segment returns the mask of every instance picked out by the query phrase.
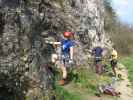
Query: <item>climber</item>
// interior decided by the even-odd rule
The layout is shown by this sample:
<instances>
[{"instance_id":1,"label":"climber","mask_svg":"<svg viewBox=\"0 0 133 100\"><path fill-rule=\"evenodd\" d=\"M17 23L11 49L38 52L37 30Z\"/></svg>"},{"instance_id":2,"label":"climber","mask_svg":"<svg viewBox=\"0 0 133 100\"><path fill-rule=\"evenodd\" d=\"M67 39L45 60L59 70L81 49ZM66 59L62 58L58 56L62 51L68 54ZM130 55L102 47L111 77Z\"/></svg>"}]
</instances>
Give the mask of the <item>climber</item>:
<instances>
[{"instance_id":1,"label":"climber","mask_svg":"<svg viewBox=\"0 0 133 100\"><path fill-rule=\"evenodd\" d=\"M96 64L102 61L102 58L103 48L99 46L96 46L92 51L92 53L95 57L95 64Z\"/></svg>"},{"instance_id":2,"label":"climber","mask_svg":"<svg viewBox=\"0 0 133 100\"><path fill-rule=\"evenodd\" d=\"M68 63L71 64L73 63L73 54L74 48L73 48L75 44L73 40L72 42L73 35L75 35L71 32L64 32L63 37L64 35L64 39L62 39L58 42L51 42L51 44L56 45L57 45L57 48L59 44L61 48L61 53L60 54L56 54L52 55L52 62L54 62L55 63L58 59L59 61L59 65L61 69L63 74L62 78L59 82L60 85L64 85L66 83L67 79L67 68L66 67Z\"/></svg>"},{"instance_id":3,"label":"climber","mask_svg":"<svg viewBox=\"0 0 133 100\"><path fill-rule=\"evenodd\" d=\"M114 49L116 48L113 48L111 54L110 59L111 57L110 62L114 75L116 76L116 71L117 63L117 59L118 55L116 50Z\"/></svg>"},{"instance_id":4,"label":"climber","mask_svg":"<svg viewBox=\"0 0 133 100\"><path fill-rule=\"evenodd\" d=\"M104 67L101 62L102 62L103 52L103 48L99 45L97 45L92 51L93 56L94 54L94 60L95 70L97 74L102 74L104 70L104 68L102 67Z\"/></svg>"}]
</instances>

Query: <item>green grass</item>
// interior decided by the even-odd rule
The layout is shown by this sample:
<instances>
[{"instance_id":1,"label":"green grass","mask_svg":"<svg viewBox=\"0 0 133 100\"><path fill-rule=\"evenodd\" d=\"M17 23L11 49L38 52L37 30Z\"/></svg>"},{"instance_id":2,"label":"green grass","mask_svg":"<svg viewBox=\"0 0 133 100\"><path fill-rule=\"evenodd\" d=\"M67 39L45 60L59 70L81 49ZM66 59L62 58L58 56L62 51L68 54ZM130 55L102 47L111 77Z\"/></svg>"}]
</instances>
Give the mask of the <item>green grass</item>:
<instances>
[{"instance_id":1,"label":"green grass","mask_svg":"<svg viewBox=\"0 0 133 100\"><path fill-rule=\"evenodd\" d=\"M82 100L78 94L71 92L70 92L63 88L65 86L60 86L58 83L58 82L61 78L62 74L60 70L59 69L55 69L55 89L56 99L59 100ZM71 73L71 75L73 78L74 80L74 73ZM71 80L72 80L72 79L71 78Z\"/></svg>"},{"instance_id":2,"label":"green grass","mask_svg":"<svg viewBox=\"0 0 133 100\"><path fill-rule=\"evenodd\" d=\"M78 71L77 72L78 77L76 81L74 81L75 85L75 87L87 90L89 94L90 93L95 93L97 90L97 80L98 80L95 73L91 71L88 70L90 69L81 69Z\"/></svg>"},{"instance_id":3,"label":"green grass","mask_svg":"<svg viewBox=\"0 0 133 100\"><path fill-rule=\"evenodd\" d=\"M55 92L56 90L57 97L58 99L56 100L86 100L83 98L88 98L88 96L92 96L96 95L94 94L98 92L98 88L97 88L99 84L106 84L111 82L111 78L106 75L104 75L100 76L95 74L92 70L83 68L81 69L77 69L71 72L69 77L71 77L71 82L67 85L69 86L60 86L57 84L55 85L56 89Z\"/></svg>"},{"instance_id":4,"label":"green grass","mask_svg":"<svg viewBox=\"0 0 133 100\"><path fill-rule=\"evenodd\" d=\"M78 94L74 93L70 93L62 87L57 85L56 86L56 90L55 88L56 95L56 99L59 100L82 100L80 96Z\"/></svg>"},{"instance_id":5,"label":"green grass","mask_svg":"<svg viewBox=\"0 0 133 100\"><path fill-rule=\"evenodd\" d=\"M121 60L121 63L125 65L124 66L128 69L128 77L130 81L132 84L133 86L133 57L128 57L126 58Z\"/></svg>"}]
</instances>

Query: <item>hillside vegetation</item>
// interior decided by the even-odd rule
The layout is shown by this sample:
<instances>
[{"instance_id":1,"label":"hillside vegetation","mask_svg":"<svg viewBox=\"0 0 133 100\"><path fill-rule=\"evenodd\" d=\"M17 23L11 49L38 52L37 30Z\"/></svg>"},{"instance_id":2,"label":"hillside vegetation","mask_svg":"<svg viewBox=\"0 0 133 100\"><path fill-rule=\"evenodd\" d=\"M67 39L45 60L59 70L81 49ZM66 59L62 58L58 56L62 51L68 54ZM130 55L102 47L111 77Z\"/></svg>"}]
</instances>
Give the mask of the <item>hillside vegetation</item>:
<instances>
[{"instance_id":1,"label":"hillside vegetation","mask_svg":"<svg viewBox=\"0 0 133 100\"><path fill-rule=\"evenodd\" d=\"M119 53L119 54L124 55L129 55L133 53L133 44L132 46L133 40L133 30L132 26L121 22L120 21L116 14L115 10L112 8L111 4L111 0L105 0L105 9L106 13L105 14L105 29L106 33L110 36L110 38L113 42L115 46Z\"/></svg>"},{"instance_id":2,"label":"hillside vegetation","mask_svg":"<svg viewBox=\"0 0 133 100\"><path fill-rule=\"evenodd\" d=\"M128 57L126 58L121 60L121 63L125 65L125 66L128 70L128 77L133 86L133 67L132 69L133 65L133 57Z\"/></svg>"},{"instance_id":3,"label":"hillside vegetation","mask_svg":"<svg viewBox=\"0 0 133 100\"><path fill-rule=\"evenodd\" d=\"M68 75L71 75L72 80L71 80L68 85L67 83L65 86L59 86L57 82L55 89L56 87L56 93L58 94L56 94L58 98L58 100L96 100L94 99L98 100L99 96L98 98L95 94L99 93L98 86L102 84L108 84L112 82L112 79L111 78L107 73L100 76L95 73L95 72L91 70L93 69L78 69L80 70L75 70ZM101 95L101 98L105 100L117 100L117 97L114 97L105 95ZM94 67L93 65L92 67Z\"/></svg>"}]
</instances>

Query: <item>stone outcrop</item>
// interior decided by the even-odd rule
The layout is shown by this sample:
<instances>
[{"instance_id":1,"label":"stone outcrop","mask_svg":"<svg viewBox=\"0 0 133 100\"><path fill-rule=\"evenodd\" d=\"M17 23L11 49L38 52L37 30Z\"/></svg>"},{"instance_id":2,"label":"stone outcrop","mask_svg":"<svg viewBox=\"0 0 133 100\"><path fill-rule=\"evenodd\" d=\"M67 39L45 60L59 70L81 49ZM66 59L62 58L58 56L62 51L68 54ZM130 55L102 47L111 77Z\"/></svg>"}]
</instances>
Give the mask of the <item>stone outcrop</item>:
<instances>
[{"instance_id":1,"label":"stone outcrop","mask_svg":"<svg viewBox=\"0 0 133 100\"><path fill-rule=\"evenodd\" d=\"M103 0L0 0L0 75L0 79L4 82L0 84L0 88L6 87L7 91L18 94L13 96L19 98L19 100L24 100L25 94L31 100L41 100L44 96L48 94L51 87L52 81L51 76L52 78L52 73L50 74L51 69L49 69L51 53L55 52L52 46L45 43L45 38L51 37L55 39L59 38L64 31L71 31L76 33L75 38L78 44L77 49L78 51L76 60L85 64L87 60L87 56L84 56L89 54L88 50L100 43L101 45L109 47L110 45L108 38L104 33L104 9ZM37 87L32 89L23 88L33 82L36 83ZM46 34L49 32L55 32L55 34ZM22 97L23 94L23 99Z\"/></svg>"}]
</instances>

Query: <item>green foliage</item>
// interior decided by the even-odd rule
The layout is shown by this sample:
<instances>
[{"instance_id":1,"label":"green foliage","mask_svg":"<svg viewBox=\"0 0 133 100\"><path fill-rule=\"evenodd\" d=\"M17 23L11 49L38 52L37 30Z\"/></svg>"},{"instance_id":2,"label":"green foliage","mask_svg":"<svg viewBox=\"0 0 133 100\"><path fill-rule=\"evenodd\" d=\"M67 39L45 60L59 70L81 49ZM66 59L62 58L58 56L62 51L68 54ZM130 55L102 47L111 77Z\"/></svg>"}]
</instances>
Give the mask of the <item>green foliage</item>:
<instances>
[{"instance_id":1,"label":"green foliage","mask_svg":"<svg viewBox=\"0 0 133 100\"><path fill-rule=\"evenodd\" d=\"M109 78L107 75L103 75L101 76L97 75L90 69L80 68L82 69L78 69L70 70L69 74L69 78L71 82L67 85L72 84L69 86L67 86L67 88L60 86L57 84L55 84L55 88L56 96L57 100L84 100L83 97L84 99L86 95L93 95L98 92L98 88L97 88L99 84L106 84L111 82L110 76ZM77 94L81 93L80 94L80 95Z\"/></svg>"},{"instance_id":2,"label":"green foliage","mask_svg":"<svg viewBox=\"0 0 133 100\"><path fill-rule=\"evenodd\" d=\"M108 76L104 75L98 76L100 75L98 75L90 69L84 69L86 68L78 70L75 72L74 73L74 74L72 78L73 82L74 83L76 88L78 88L82 90L82 89L87 91L89 94L93 94L97 92L97 85L98 87L99 83L101 84L105 84L110 83L110 78Z\"/></svg>"},{"instance_id":3,"label":"green foliage","mask_svg":"<svg viewBox=\"0 0 133 100\"><path fill-rule=\"evenodd\" d=\"M96 74L94 72L90 71L88 70L90 69L80 69L78 72L78 79L74 82L78 85L77 86L83 89L87 89L89 91L87 92L94 93L96 92L97 82Z\"/></svg>"},{"instance_id":4,"label":"green foliage","mask_svg":"<svg viewBox=\"0 0 133 100\"><path fill-rule=\"evenodd\" d=\"M118 50L119 54L126 55L128 55L133 53L133 46L132 44L133 40L132 36L133 38L133 31L131 27L128 27L130 26L119 21L119 19L116 14L116 13L111 4L111 1L113 0L104 0L105 12L105 19L104 28L106 32L110 37L111 41L115 44L116 49Z\"/></svg>"},{"instance_id":5,"label":"green foliage","mask_svg":"<svg viewBox=\"0 0 133 100\"><path fill-rule=\"evenodd\" d=\"M109 14L113 16L110 17L115 17L115 13L114 9L113 9L111 4L112 0L104 0L104 5L106 13L111 13Z\"/></svg>"},{"instance_id":6,"label":"green foliage","mask_svg":"<svg viewBox=\"0 0 133 100\"><path fill-rule=\"evenodd\" d=\"M74 93L68 93L70 92L66 90L61 86L57 84L57 81L61 79L62 73L60 69L53 69L55 70L54 73L55 73L54 76L55 76L54 79L55 83L54 84L54 88L56 89L54 89L56 97L57 100L81 100L80 97L81 96L77 96L79 95ZM71 77L73 77L74 80L74 73L71 73L70 71L69 75L70 73L69 77L71 74ZM71 78L71 79L72 79L73 78Z\"/></svg>"},{"instance_id":7,"label":"green foliage","mask_svg":"<svg viewBox=\"0 0 133 100\"><path fill-rule=\"evenodd\" d=\"M133 47L132 42L133 44L133 37L132 39L133 35L133 30L127 25L119 25L122 23L116 25L114 30L112 31L114 32L110 32L109 35L110 35L112 40L116 46L116 48L119 52L119 54L125 55L129 55L133 53Z\"/></svg>"},{"instance_id":8,"label":"green foliage","mask_svg":"<svg viewBox=\"0 0 133 100\"><path fill-rule=\"evenodd\" d=\"M127 57L129 58L122 59L121 61L122 65L123 63L124 65L128 70L128 77L132 84L133 86L133 57Z\"/></svg>"},{"instance_id":9,"label":"green foliage","mask_svg":"<svg viewBox=\"0 0 133 100\"><path fill-rule=\"evenodd\" d=\"M104 28L106 31L110 31L114 30L115 26L114 26L117 20L116 14L111 4L111 1L113 0L104 0L105 14Z\"/></svg>"},{"instance_id":10,"label":"green foliage","mask_svg":"<svg viewBox=\"0 0 133 100\"><path fill-rule=\"evenodd\" d=\"M56 94L56 99L59 100L81 100L80 96L78 94L70 93L67 91L62 87L58 85L56 85L56 90L55 88Z\"/></svg>"}]
</instances>

